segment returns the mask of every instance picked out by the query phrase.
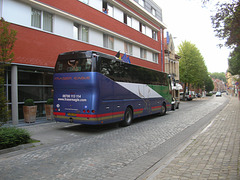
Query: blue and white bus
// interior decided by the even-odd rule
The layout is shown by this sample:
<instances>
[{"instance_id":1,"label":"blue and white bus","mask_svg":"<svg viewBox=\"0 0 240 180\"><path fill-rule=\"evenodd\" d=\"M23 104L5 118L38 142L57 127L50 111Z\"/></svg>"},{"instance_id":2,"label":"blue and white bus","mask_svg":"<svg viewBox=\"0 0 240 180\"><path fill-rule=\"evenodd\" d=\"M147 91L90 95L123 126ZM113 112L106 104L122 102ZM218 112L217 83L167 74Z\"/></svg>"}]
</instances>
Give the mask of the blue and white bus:
<instances>
[{"instance_id":1,"label":"blue and white bus","mask_svg":"<svg viewBox=\"0 0 240 180\"><path fill-rule=\"evenodd\" d=\"M54 86L54 116L56 121L63 122L68 122L93 125L104 124L116 122L120 122L122 126L129 126L134 118L140 117L157 113L164 115L167 111L171 109L171 105L172 97L170 93L170 87L168 75L165 73L149 69L121 61L117 57L94 51L74 51L60 54L56 62L53 86Z\"/></svg>"}]
</instances>

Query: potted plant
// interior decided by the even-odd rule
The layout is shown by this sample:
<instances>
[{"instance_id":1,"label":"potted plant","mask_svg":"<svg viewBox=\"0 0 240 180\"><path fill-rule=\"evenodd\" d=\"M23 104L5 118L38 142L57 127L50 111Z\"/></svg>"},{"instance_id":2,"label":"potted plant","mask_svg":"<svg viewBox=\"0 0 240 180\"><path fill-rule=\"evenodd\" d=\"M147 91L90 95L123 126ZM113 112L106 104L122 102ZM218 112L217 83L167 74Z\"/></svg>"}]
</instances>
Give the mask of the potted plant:
<instances>
[{"instance_id":1,"label":"potted plant","mask_svg":"<svg viewBox=\"0 0 240 180\"><path fill-rule=\"evenodd\" d=\"M51 99L48 99L46 104L45 105L46 119L49 120L53 120L53 98L49 98Z\"/></svg>"},{"instance_id":2,"label":"potted plant","mask_svg":"<svg viewBox=\"0 0 240 180\"><path fill-rule=\"evenodd\" d=\"M37 107L38 106L34 105L34 103L33 99L26 99L24 103L23 110L24 115L24 119L26 123L31 123L36 121L36 117Z\"/></svg>"}]
</instances>

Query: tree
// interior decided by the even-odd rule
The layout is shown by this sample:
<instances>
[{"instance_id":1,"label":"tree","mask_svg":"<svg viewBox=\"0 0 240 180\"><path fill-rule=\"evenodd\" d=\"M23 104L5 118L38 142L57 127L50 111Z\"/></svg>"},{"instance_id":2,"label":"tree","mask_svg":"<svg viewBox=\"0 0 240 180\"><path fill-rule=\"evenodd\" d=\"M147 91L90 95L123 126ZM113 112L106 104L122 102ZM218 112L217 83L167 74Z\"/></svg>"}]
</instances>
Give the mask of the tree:
<instances>
[{"instance_id":1,"label":"tree","mask_svg":"<svg viewBox=\"0 0 240 180\"><path fill-rule=\"evenodd\" d=\"M240 69L239 65L240 63L239 54L240 48L239 50L240 42L240 0L230 0L227 2L221 3L217 3L216 6L217 11L215 15L211 17L213 26L214 30L215 28L216 36L221 39L226 40L225 45L231 48L234 48L234 50L231 54L229 60L228 58L229 69L228 71L232 74L233 72L233 75L240 74ZM211 0L202 0L204 4L205 4Z\"/></svg>"},{"instance_id":2,"label":"tree","mask_svg":"<svg viewBox=\"0 0 240 180\"><path fill-rule=\"evenodd\" d=\"M178 54L181 58L179 62L180 81L184 83L184 100L187 87L188 87L188 89L190 84L198 88L202 88L204 86L207 79L208 73L204 60L201 54L194 44L192 44L187 41L183 41L179 46L179 52Z\"/></svg>"},{"instance_id":3,"label":"tree","mask_svg":"<svg viewBox=\"0 0 240 180\"><path fill-rule=\"evenodd\" d=\"M229 58L228 61L229 68L228 71L233 75L240 75L240 47L238 47L240 46L236 47L232 53L231 53Z\"/></svg>"},{"instance_id":4,"label":"tree","mask_svg":"<svg viewBox=\"0 0 240 180\"><path fill-rule=\"evenodd\" d=\"M0 126L4 124L9 118L9 112L7 106L7 102L4 89L4 74L6 66L10 64L13 60L14 56L14 53L12 52L16 38L16 31L8 28L10 24L7 22L2 18L1 17L0 24Z\"/></svg>"},{"instance_id":5,"label":"tree","mask_svg":"<svg viewBox=\"0 0 240 180\"><path fill-rule=\"evenodd\" d=\"M205 88L205 89L208 93L209 92L213 90L214 89L214 85L212 80L210 76L209 75L206 81Z\"/></svg>"},{"instance_id":6,"label":"tree","mask_svg":"<svg viewBox=\"0 0 240 180\"><path fill-rule=\"evenodd\" d=\"M224 45L234 49L230 56L228 60L229 68L228 70L231 74L236 75L236 74L240 75L240 66L239 68L240 61L239 57L240 51L240 47L239 49L240 43L240 0L230 0L227 2L221 3L219 1L216 5L216 9L217 11L215 15L211 17L213 26L214 30L215 28L216 36L226 41ZM203 4L207 4L207 3L212 0L202 0ZM221 43L220 48L222 45Z\"/></svg>"},{"instance_id":7,"label":"tree","mask_svg":"<svg viewBox=\"0 0 240 180\"><path fill-rule=\"evenodd\" d=\"M210 73L210 75L212 78L221 80L226 83L226 77L224 72L219 72L221 73L217 72L213 72L215 73Z\"/></svg>"},{"instance_id":8,"label":"tree","mask_svg":"<svg viewBox=\"0 0 240 180\"><path fill-rule=\"evenodd\" d=\"M232 0L229 2L223 3L219 3L215 6L217 6L217 13L213 16L211 17L213 26L214 30L215 28L216 36L221 39L225 39L226 40L225 45L231 47L235 47L240 45L240 0Z\"/></svg>"}]
</instances>

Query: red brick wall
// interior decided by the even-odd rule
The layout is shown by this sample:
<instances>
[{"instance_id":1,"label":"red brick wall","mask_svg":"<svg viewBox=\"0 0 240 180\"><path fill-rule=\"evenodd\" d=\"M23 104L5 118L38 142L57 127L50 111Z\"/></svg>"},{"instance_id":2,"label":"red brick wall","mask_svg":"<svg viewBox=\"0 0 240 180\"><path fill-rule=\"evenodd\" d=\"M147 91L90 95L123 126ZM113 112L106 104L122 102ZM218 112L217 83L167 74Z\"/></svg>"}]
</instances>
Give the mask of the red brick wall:
<instances>
[{"instance_id":1,"label":"red brick wall","mask_svg":"<svg viewBox=\"0 0 240 180\"><path fill-rule=\"evenodd\" d=\"M132 28L131 28L125 24L120 22L105 14L87 5L76 0L39 0L42 2L46 4L56 8L74 15L88 21L105 28L124 36L141 43L146 45L152 48L160 51L160 43ZM141 15L137 13L140 17Z\"/></svg>"},{"instance_id":2,"label":"red brick wall","mask_svg":"<svg viewBox=\"0 0 240 180\"><path fill-rule=\"evenodd\" d=\"M29 64L32 65L43 66L54 67L58 56L58 54L69 51L82 50L93 50L102 52L108 54L115 55L116 53L115 51L107 50L106 49L91 45L81 42L69 39L52 34L20 26L11 24L11 28L17 30L17 40L15 44L14 50L15 56L13 63ZM139 59L140 58L130 57L131 63L153 69L161 71L161 55L159 55L159 64L154 63Z\"/></svg>"}]
</instances>

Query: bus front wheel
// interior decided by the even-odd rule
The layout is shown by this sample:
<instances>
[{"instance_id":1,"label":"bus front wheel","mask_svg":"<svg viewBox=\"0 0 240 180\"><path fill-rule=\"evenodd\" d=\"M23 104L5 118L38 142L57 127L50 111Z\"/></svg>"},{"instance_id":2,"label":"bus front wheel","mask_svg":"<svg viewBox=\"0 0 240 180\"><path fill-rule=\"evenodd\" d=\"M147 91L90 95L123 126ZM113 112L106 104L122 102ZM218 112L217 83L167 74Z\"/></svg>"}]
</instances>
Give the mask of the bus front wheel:
<instances>
[{"instance_id":1,"label":"bus front wheel","mask_svg":"<svg viewBox=\"0 0 240 180\"><path fill-rule=\"evenodd\" d=\"M131 124L133 117L133 112L131 108L129 107L128 106L124 114L124 120L121 122L120 123L121 126L126 127L124 126L129 126Z\"/></svg>"}]
</instances>

